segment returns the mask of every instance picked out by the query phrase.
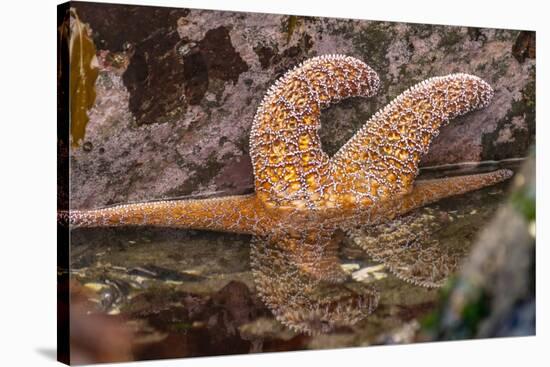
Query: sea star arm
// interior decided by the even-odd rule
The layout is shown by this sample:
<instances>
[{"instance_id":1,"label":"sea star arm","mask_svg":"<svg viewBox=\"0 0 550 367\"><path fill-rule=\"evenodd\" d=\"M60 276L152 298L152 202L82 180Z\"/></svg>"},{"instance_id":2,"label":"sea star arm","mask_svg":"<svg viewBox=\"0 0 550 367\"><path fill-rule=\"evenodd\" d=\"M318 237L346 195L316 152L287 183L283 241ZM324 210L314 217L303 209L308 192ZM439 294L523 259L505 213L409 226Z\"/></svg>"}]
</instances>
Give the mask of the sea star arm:
<instances>
[{"instance_id":1,"label":"sea star arm","mask_svg":"<svg viewBox=\"0 0 550 367\"><path fill-rule=\"evenodd\" d=\"M508 179L513 175L513 171L506 169L500 169L492 172L479 174L424 180L419 180L414 183L412 191L399 199L398 203L394 203L396 214L401 215L415 209L438 201L444 198L452 196L459 195L493 185Z\"/></svg>"},{"instance_id":2,"label":"sea star arm","mask_svg":"<svg viewBox=\"0 0 550 367\"><path fill-rule=\"evenodd\" d=\"M108 227L134 225L141 226L154 226L221 231L252 234L264 234L269 225L269 216L264 215L262 203L258 201L254 194L216 198L193 200L179 200L157 201L119 205L103 208L87 210L69 210L69 225L76 227Z\"/></svg>"},{"instance_id":3,"label":"sea star arm","mask_svg":"<svg viewBox=\"0 0 550 367\"><path fill-rule=\"evenodd\" d=\"M369 206L375 202L386 200L399 194L410 191L413 182L418 173L418 164L422 155L427 152L432 139L439 134L439 128L452 119L467 112L485 107L490 101L493 95L493 90L488 84L478 77L466 74L453 74L443 77L431 78L414 86L403 93L383 109L375 114L337 153L331 161L335 183L334 192L342 204Z\"/></svg>"},{"instance_id":4,"label":"sea star arm","mask_svg":"<svg viewBox=\"0 0 550 367\"><path fill-rule=\"evenodd\" d=\"M419 180L414 183L410 192L397 195L390 199L379 202L366 208L357 208L353 209L355 214L345 223L340 224L345 228L354 228L356 224L367 225L375 225L387 221L393 220L397 217L402 216L412 211L451 196L459 195L499 183L509 178L513 175L513 171L506 169L500 169L495 171L479 174L441 178L437 179Z\"/></svg>"},{"instance_id":5,"label":"sea star arm","mask_svg":"<svg viewBox=\"0 0 550 367\"><path fill-rule=\"evenodd\" d=\"M329 158L322 150L318 133L320 111L331 103L353 96L372 96L378 89L379 79L376 73L364 63L352 57L339 55L326 55L310 59L287 73L270 88L259 108L253 122L250 137L250 150L254 171L256 193L267 205L315 208L321 194L319 190L332 177L328 174Z\"/></svg>"}]
</instances>

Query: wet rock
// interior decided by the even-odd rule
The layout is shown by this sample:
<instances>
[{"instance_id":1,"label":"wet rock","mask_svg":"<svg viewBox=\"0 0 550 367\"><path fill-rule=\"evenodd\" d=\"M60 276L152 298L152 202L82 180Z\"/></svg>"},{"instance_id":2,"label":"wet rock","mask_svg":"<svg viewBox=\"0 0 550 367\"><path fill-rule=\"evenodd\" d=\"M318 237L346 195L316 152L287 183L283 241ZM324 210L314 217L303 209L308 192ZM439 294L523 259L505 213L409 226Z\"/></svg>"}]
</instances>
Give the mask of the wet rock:
<instances>
[{"instance_id":1,"label":"wet rock","mask_svg":"<svg viewBox=\"0 0 550 367\"><path fill-rule=\"evenodd\" d=\"M151 355L157 358L167 358L188 356L245 353L250 351L253 342L241 337L239 330L240 326L251 322L260 316L265 317L268 312L265 308L252 294L245 284L235 281L231 281L210 296L178 292L146 292L139 296L125 312L137 320L145 320L150 327L149 333L153 335L166 335L162 338L149 340L142 350L141 355ZM138 327L142 331L146 328L142 325ZM166 345L172 347L167 350Z\"/></svg>"},{"instance_id":2,"label":"wet rock","mask_svg":"<svg viewBox=\"0 0 550 367\"><path fill-rule=\"evenodd\" d=\"M254 320L259 314L258 309L262 310L265 308L258 299L254 297L247 286L241 282L231 281L224 287L211 297L214 308L220 308L224 310L223 317L223 321L225 325L224 329L233 331L234 329L243 324Z\"/></svg>"},{"instance_id":3,"label":"wet rock","mask_svg":"<svg viewBox=\"0 0 550 367\"><path fill-rule=\"evenodd\" d=\"M129 93L129 108L138 125L168 122L182 116L187 109L183 99L185 85L187 78L184 68L182 57L177 51L181 43L174 27L165 32L155 33L145 41L133 47L133 54L130 59L129 65L123 76L124 84ZM162 99L157 98L162 95Z\"/></svg>"},{"instance_id":4,"label":"wet rock","mask_svg":"<svg viewBox=\"0 0 550 367\"><path fill-rule=\"evenodd\" d=\"M132 344L135 336L131 329L126 326L122 318L109 316L98 312L94 304L90 302L91 292L77 282L70 281L70 310L60 315L61 317L70 315L70 321L67 326L70 331L70 354L65 355L60 354L61 359L72 364L84 364L133 361Z\"/></svg>"},{"instance_id":5,"label":"wet rock","mask_svg":"<svg viewBox=\"0 0 550 367\"><path fill-rule=\"evenodd\" d=\"M532 31L521 31L517 37L516 41L513 47L512 52L514 56L519 62L523 62L527 58L535 59L536 55L536 33Z\"/></svg>"},{"instance_id":6,"label":"wet rock","mask_svg":"<svg viewBox=\"0 0 550 367\"><path fill-rule=\"evenodd\" d=\"M180 41L176 29L176 22L180 17L184 17L189 13L189 9L178 9L162 7L128 6L110 4L107 12L101 5L77 2L72 4L85 21L93 25L93 34L96 45L99 49L115 52L132 50L129 64L124 76L124 82L127 89L130 93L128 108L132 111L138 125L159 122L184 111L186 107L180 102L183 94L184 78L182 59L177 50ZM158 99L159 94L163 96L162 100Z\"/></svg>"},{"instance_id":7,"label":"wet rock","mask_svg":"<svg viewBox=\"0 0 550 367\"><path fill-rule=\"evenodd\" d=\"M260 317L251 322L242 325L238 328L243 339L250 340L254 340L261 339L262 341L266 339L277 339L290 340L297 335L272 318Z\"/></svg>"},{"instance_id":8,"label":"wet rock","mask_svg":"<svg viewBox=\"0 0 550 367\"><path fill-rule=\"evenodd\" d=\"M177 271L157 266L153 264L147 264L145 265L136 267L129 269L128 273L131 275L143 276L157 279L161 279L167 281L177 282L192 281L196 281L204 279L204 277L188 273L182 272Z\"/></svg>"}]
</instances>

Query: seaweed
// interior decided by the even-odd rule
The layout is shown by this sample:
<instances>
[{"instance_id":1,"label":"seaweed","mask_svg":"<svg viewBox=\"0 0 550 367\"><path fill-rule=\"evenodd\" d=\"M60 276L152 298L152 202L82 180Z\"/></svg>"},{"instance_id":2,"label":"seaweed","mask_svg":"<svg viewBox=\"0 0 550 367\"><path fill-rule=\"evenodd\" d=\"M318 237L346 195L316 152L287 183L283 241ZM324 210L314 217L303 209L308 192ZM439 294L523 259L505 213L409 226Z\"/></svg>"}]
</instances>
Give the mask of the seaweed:
<instances>
[{"instance_id":1,"label":"seaweed","mask_svg":"<svg viewBox=\"0 0 550 367\"><path fill-rule=\"evenodd\" d=\"M70 64L70 129L72 140L72 144L75 148L84 137L87 123L89 122L88 111L93 105L96 97L95 86L95 82L99 73L97 65L96 52L95 44L89 35L89 29L87 25L80 21L75 9L70 9L70 28L60 33L61 42L68 42L69 46Z\"/></svg>"}]
</instances>

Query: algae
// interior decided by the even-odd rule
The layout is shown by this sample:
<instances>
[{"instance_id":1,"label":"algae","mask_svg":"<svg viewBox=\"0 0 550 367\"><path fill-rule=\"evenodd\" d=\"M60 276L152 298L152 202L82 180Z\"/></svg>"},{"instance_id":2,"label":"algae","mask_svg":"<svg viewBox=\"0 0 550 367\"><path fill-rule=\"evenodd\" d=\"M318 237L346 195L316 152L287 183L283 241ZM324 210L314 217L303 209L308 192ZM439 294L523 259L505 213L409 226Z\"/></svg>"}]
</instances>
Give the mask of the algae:
<instances>
[{"instance_id":1,"label":"algae","mask_svg":"<svg viewBox=\"0 0 550 367\"><path fill-rule=\"evenodd\" d=\"M98 76L99 72L97 65L96 52L95 44L89 35L89 29L87 25L80 21L75 9L71 9L70 14L70 31L61 33L62 42L69 42L70 66L70 127L73 148L78 146L80 141L84 138L87 123L89 122L88 111L93 105L96 97L95 86L95 82Z\"/></svg>"}]
</instances>

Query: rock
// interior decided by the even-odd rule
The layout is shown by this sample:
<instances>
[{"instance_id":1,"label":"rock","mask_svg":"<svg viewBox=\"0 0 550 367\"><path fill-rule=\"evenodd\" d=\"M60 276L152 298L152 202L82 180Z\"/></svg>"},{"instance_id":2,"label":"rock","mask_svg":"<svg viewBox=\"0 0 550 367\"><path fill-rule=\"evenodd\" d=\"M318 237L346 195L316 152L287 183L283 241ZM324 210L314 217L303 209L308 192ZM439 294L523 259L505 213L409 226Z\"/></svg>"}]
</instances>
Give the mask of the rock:
<instances>
[{"instance_id":1,"label":"rock","mask_svg":"<svg viewBox=\"0 0 550 367\"><path fill-rule=\"evenodd\" d=\"M377 341L377 344L383 344L387 345L396 344L408 344L412 343L416 341L416 336L420 328L418 321L414 319L414 320L404 324L403 326L395 330L390 333L385 333L380 336Z\"/></svg>"},{"instance_id":2,"label":"rock","mask_svg":"<svg viewBox=\"0 0 550 367\"><path fill-rule=\"evenodd\" d=\"M260 317L249 323L244 324L239 327L240 334L243 339L252 341L257 340L273 339L278 338L287 341L296 336L296 333L285 327L273 318Z\"/></svg>"},{"instance_id":3,"label":"rock","mask_svg":"<svg viewBox=\"0 0 550 367\"><path fill-rule=\"evenodd\" d=\"M456 72L476 73L495 88L495 98L489 107L459 119L443 129L422 162L428 165L507 158L523 156L535 135L535 46L530 33L508 30L485 29L308 17L103 4L73 3L82 21L88 23L102 62L96 84L96 101L90 111L83 144L71 149L71 204L73 208L90 208L116 203L207 193L242 193L252 190L252 169L248 152L248 136L255 111L268 87L287 70L309 57L330 53L348 54L365 61L380 74L382 85L377 96L367 101L359 98L342 102L323 113L321 134L325 150L332 155L376 111L404 90L429 77Z\"/></svg>"},{"instance_id":4,"label":"rock","mask_svg":"<svg viewBox=\"0 0 550 367\"><path fill-rule=\"evenodd\" d=\"M387 277L387 273L384 271L386 267L382 264L373 266L367 267L352 273L352 278L357 281L367 283Z\"/></svg>"},{"instance_id":5,"label":"rock","mask_svg":"<svg viewBox=\"0 0 550 367\"><path fill-rule=\"evenodd\" d=\"M65 324L70 335L70 353L60 349L60 359L67 363L76 364L85 364L115 362L125 362L133 360L132 346L135 336L131 329L125 324L123 319L98 313L90 299L92 295L89 289L84 288L77 282L71 280L68 284L70 289L70 312L62 313L59 321Z\"/></svg>"}]
</instances>

